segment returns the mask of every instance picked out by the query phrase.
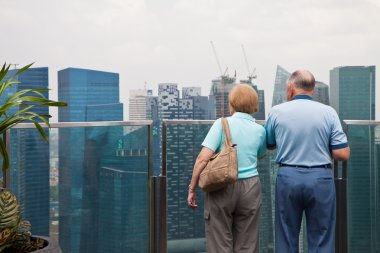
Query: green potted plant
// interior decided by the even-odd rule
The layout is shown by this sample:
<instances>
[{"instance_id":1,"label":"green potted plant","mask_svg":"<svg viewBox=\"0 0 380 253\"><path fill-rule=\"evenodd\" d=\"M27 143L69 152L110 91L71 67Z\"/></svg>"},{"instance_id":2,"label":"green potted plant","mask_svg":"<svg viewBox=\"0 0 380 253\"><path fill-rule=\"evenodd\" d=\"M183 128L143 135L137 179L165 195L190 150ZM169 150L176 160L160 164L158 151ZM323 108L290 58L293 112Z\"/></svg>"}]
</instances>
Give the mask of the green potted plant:
<instances>
[{"instance_id":1,"label":"green potted plant","mask_svg":"<svg viewBox=\"0 0 380 253\"><path fill-rule=\"evenodd\" d=\"M63 102L59 102L47 99L42 92L48 90L47 88L39 88L37 89L22 89L6 98L4 103L0 104L0 153L2 160L2 167L3 173L9 169L9 156L3 137L7 130L19 123L29 122L34 124L39 133L46 142L48 142L48 137L41 125L43 123L50 127L48 119L52 116L48 114L39 114L34 112L33 108L41 106L54 107L66 106L67 104ZM27 220L22 220L20 214L20 207L14 194L10 192L8 184L4 189L1 184L0 199L0 253L10 252L15 253L40 252L61 252L48 250L46 249L51 246L46 238L41 238L33 237L30 231L31 225ZM19 83L16 77L29 68L33 63L26 66L17 71L12 77L6 77L9 72L10 64L4 63L0 71L0 98L4 97L6 90Z\"/></svg>"}]
</instances>

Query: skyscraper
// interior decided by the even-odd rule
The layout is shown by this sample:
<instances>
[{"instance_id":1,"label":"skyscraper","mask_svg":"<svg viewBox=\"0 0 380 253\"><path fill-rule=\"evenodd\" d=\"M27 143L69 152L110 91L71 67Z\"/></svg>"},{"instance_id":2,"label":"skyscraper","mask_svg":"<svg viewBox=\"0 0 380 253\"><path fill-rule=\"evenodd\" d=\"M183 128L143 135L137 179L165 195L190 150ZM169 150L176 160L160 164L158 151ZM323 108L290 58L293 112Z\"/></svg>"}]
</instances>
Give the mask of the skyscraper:
<instances>
[{"instance_id":1,"label":"skyscraper","mask_svg":"<svg viewBox=\"0 0 380 253\"><path fill-rule=\"evenodd\" d=\"M111 135L103 128L81 128L79 129L60 129L59 136L59 210L60 214L59 223L59 239L61 247L64 252L96 252L98 236L94 231L98 231L99 204L98 175L101 164L101 154L93 153L99 151L94 144L104 148ZM58 96L60 101L68 102L68 108L59 108L59 122L115 121L121 121L123 117L123 106L119 101L119 75L115 73L73 68L68 68L58 72Z\"/></svg>"},{"instance_id":2,"label":"skyscraper","mask_svg":"<svg viewBox=\"0 0 380 253\"><path fill-rule=\"evenodd\" d=\"M21 214L23 218L29 220L32 225L32 233L42 235L49 236L49 166L49 144L46 143L35 129L16 129L11 131L11 190L17 197L21 206ZM20 90L27 89L44 88L48 88L48 67L42 67L40 68L30 68L18 75L17 79L20 83L5 90L9 93L3 94L1 100L6 99ZM41 114L49 114L49 107L33 107L33 112ZM11 78L18 70L9 70L5 79ZM45 97L49 97L48 91L42 91ZM14 108L13 114L19 109Z\"/></svg>"},{"instance_id":3,"label":"skyscraper","mask_svg":"<svg viewBox=\"0 0 380 253\"><path fill-rule=\"evenodd\" d=\"M263 90L257 89L258 96L259 100L259 111L255 114L254 115L255 119L260 120L265 120L265 111L266 113L265 106L265 91Z\"/></svg>"},{"instance_id":4,"label":"skyscraper","mask_svg":"<svg viewBox=\"0 0 380 253\"><path fill-rule=\"evenodd\" d=\"M226 76L222 76L224 77L218 79L212 80L212 87L211 87L209 99L212 100L211 106L213 106L213 107L209 109L214 111L210 114L215 117L215 119L222 117L226 117L230 116L228 101L228 95L231 90L236 84L236 78Z\"/></svg>"},{"instance_id":5,"label":"skyscraper","mask_svg":"<svg viewBox=\"0 0 380 253\"><path fill-rule=\"evenodd\" d=\"M187 98L199 96L201 96L201 87L183 87L182 92L182 98L186 99Z\"/></svg>"},{"instance_id":6,"label":"skyscraper","mask_svg":"<svg viewBox=\"0 0 380 253\"><path fill-rule=\"evenodd\" d=\"M338 67L330 70L330 104L337 112L342 120L354 119L359 120L375 120L375 66L346 66L344 67Z\"/></svg>"},{"instance_id":7,"label":"skyscraper","mask_svg":"<svg viewBox=\"0 0 380 253\"><path fill-rule=\"evenodd\" d=\"M150 119L154 121L158 120L158 97L156 96L152 96L152 95L147 97L147 111L146 109L147 115L147 119Z\"/></svg>"},{"instance_id":8,"label":"skyscraper","mask_svg":"<svg viewBox=\"0 0 380 253\"><path fill-rule=\"evenodd\" d=\"M210 119L209 115L208 96L201 96L201 88L199 87L184 87L182 90L182 100L183 100L187 99L192 101L192 116L189 118L192 119L205 120ZM180 119L184 119L186 118L182 118Z\"/></svg>"},{"instance_id":9,"label":"skyscraper","mask_svg":"<svg viewBox=\"0 0 380 253\"><path fill-rule=\"evenodd\" d=\"M349 252L353 253L370 252L376 252L376 247L375 242L380 240L380 235L376 230L375 221L372 219L378 215L376 205L379 205L378 199L374 202L373 193L374 189L378 189L378 182L373 172L379 169L374 166L374 128L370 126L349 126L348 131L348 139L351 150L351 156L348 162L347 176L349 181L348 188L348 208L349 212L348 221L348 234ZM349 119L356 120L375 120L375 66L346 66L344 67L338 67L330 70L330 104L337 112L341 120Z\"/></svg>"},{"instance_id":10,"label":"skyscraper","mask_svg":"<svg viewBox=\"0 0 380 253\"><path fill-rule=\"evenodd\" d=\"M179 94L178 85L174 83L161 83L160 85L159 83L158 96L158 113L159 119L178 119L178 112L179 100L180 96Z\"/></svg>"},{"instance_id":11,"label":"skyscraper","mask_svg":"<svg viewBox=\"0 0 380 253\"><path fill-rule=\"evenodd\" d=\"M317 101L326 105L329 105L329 86L326 84L322 82L318 81L316 81L313 96L313 100L316 101Z\"/></svg>"},{"instance_id":12,"label":"skyscraper","mask_svg":"<svg viewBox=\"0 0 380 253\"><path fill-rule=\"evenodd\" d=\"M143 120L147 119L147 106L148 94L146 89L139 89L137 90L129 90L129 119L132 120Z\"/></svg>"},{"instance_id":13,"label":"skyscraper","mask_svg":"<svg viewBox=\"0 0 380 253\"><path fill-rule=\"evenodd\" d=\"M279 65L277 65L276 75L275 80L273 97L272 102L272 107L287 101L286 90L286 82L290 75L290 73L282 67Z\"/></svg>"}]
</instances>

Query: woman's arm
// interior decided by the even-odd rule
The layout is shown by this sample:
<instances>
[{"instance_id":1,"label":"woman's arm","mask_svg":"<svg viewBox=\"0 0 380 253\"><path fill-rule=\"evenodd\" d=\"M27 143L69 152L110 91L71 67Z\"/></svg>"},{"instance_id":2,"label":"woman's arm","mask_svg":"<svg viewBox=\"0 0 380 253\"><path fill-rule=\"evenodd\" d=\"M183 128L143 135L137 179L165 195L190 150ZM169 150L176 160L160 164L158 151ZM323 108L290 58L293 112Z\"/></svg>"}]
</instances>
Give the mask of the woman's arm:
<instances>
[{"instance_id":1,"label":"woman's arm","mask_svg":"<svg viewBox=\"0 0 380 253\"><path fill-rule=\"evenodd\" d=\"M212 156L213 156L214 152L210 149L206 147L203 147L196 160L193 170L192 178L189 186L188 203L189 207L191 208L195 208L197 207L196 202L196 195L195 190L198 185L199 178L201 173L206 166Z\"/></svg>"}]
</instances>

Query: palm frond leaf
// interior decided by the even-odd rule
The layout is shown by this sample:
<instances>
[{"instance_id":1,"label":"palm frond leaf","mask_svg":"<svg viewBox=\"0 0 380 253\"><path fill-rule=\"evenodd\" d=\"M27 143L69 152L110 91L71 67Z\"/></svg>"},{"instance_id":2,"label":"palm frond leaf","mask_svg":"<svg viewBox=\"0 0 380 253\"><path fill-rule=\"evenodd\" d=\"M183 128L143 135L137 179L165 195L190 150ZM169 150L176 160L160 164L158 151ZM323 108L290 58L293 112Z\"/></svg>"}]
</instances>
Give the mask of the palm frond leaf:
<instances>
[{"instance_id":1,"label":"palm frond leaf","mask_svg":"<svg viewBox=\"0 0 380 253\"><path fill-rule=\"evenodd\" d=\"M1 70L0 71L0 80L2 80L8 72L8 71L10 67L10 63L8 66L5 62Z\"/></svg>"},{"instance_id":2,"label":"palm frond leaf","mask_svg":"<svg viewBox=\"0 0 380 253\"><path fill-rule=\"evenodd\" d=\"M3 159L2 163L2 167L4 171L5 170L9 168L9 156L7 151L6 146L2 138L0 138L0 152Z\"/></svg>"},{"instance_id":3,"label":"palm frond leaf","mask_svg":"<svg viewBox=\"0 0 380 253\"><path fill-rule=\"evenodd\" d=\"M32 63L27 65L23 67L19 70L16 72L15 76L16 76L22 73L26 70L30 68L34 63L35 62Z\"/></svg>"},{"instance_id":4,"label":"palm frond leaf","mask_svg":"<svg viewBox=\"0 0 380 253\"><path fill-rule=\"evenodd\" d=\"M6 100L6 103L16 99L27 93L33 93L37 95L42 98L46 99L46 97L39 91L46 91L49 89L45 88L41 88L37 89L24 89L20 91L17 92L11 96Z\"/></svg>"},{"instance_id":5,"label":"palm frond leaf","mask_svg":"<svg viewBox=\"0 0 380 253\"><path fill-rule=\"evenodd\" d=\"M40 123L45 123L49 127L50 127L48 119L52 116L48 114L40 114L34 111L35 107L44 106L51 107L58 107L67 106L66 103L48 99L44 92L50 90L47 88L39 88L35 89L23 89L16 92L6 99L4 103L0 105L0 134L4 133L19 123L28 122L34 123L35 127L43 139L48 143L48 136ZM33 63L27 65L18 70L12 77L8 78L7 74L11 65L4 63L0 71L0 97L2 96L6 89L15 84L19 84L17 76L19 75L31 67ZM0 154L3 158L3 162L2 167L3 171L9 168L9 158L4 141L0 138Z\"/></svg>"},{"instance_id":6,"label":"palm frond leaf","mask_svg":"<svg viewBox=\"0 0 380 253\"><path fill-rule=\"evenodd\" d=\"M10 87L15 84L17 84L21 83L16 80L11 79L7 80L7 81L0 84L0 96L1 96L4 90L8 87Z\"/></svg>"}]
</instances>

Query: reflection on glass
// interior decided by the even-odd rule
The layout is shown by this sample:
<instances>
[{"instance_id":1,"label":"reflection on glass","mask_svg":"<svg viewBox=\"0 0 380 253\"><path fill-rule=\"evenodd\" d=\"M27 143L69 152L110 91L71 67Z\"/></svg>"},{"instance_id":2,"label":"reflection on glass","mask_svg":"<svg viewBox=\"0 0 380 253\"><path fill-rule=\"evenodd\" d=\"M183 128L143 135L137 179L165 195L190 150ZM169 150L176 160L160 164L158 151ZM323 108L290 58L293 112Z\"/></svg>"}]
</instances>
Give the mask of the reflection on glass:
<instances>
[{"instance_id":1,"label":"reflection on glass","mask_svg":"<svg viewBox=\"0 0 380 253\"><path fill-rule=\"evenodd\" d=\"M380 126L352 125L348 125L348 138L351 150L351 156L348 162L348 217L348 240L349 252L353 253L370 252L378 252L380 248L380 185Z\"/></svg>"},{"instance_id":2,"label":"reflection on glass","mask_svg":"<svg viewBox=\"0 0 380 253\"><path fill-rule=\"evenodd\" d=\"M149 176L148 155L148 126L111 126L109 127L85 127L53 129L50 134L50 141L51 149L49 158L49 145L40 146L40 143L29 141L42 139L35 129L13 129L11 138L12 148L11 158L12 166L12 183L17 192L24 213L24 217L31 220L34 230L36 224L43 224L47 226L47 235L57 239L64 253L85 252L147 252L149 245L149 193L148 180ZM20 138L27 138L29 145L25 147L21 146ZM35 220L28 218L34 213L40 214Z\"/></svg>"},{"instance_id":3,"label":"reflection on glass","mask_svg":"<svg viewBox=\"0 0 380 253\"><path fill-rule=\"evenodd\" d=\"M36 129L11 129L11 148L10 153L11 159L10 163L11 175L11 191L16 195L21 207L21 214L23 218L29 220L32 225L32 233L38 235L49 236L49 145L41 137Z\"/></svg>"}]
</instances>

